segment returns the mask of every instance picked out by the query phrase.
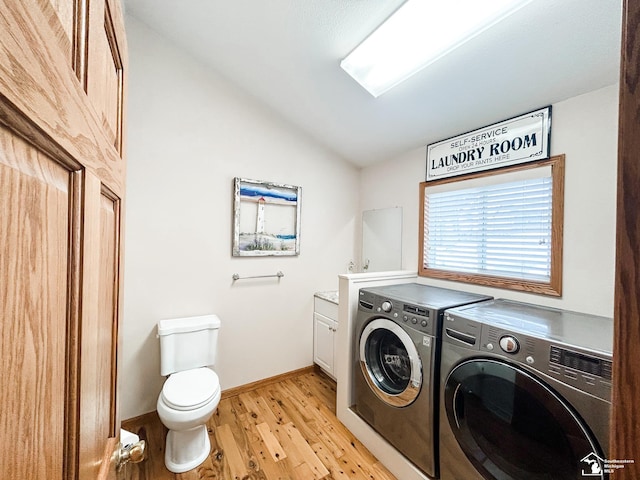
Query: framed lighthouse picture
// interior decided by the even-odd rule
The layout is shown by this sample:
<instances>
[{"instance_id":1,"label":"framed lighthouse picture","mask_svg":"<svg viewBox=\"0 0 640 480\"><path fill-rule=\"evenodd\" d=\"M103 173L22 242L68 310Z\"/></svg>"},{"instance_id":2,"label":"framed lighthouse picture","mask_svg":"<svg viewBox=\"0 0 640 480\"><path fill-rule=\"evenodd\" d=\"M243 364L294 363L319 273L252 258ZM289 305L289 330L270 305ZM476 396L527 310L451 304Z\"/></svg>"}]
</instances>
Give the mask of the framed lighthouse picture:
<instances>
[{"instance_id":1,"label":"framed lighthouse picture","mask_svg":"<svg viewBox=\"0 0 640 480\"><path fill-rule=\"evenodd\" d=\"M300 255L300 235L301 187L275 183L240 178L236 177L234 181L234 210L233 243L232 256L269 256Z\"/></svg>"}]
</instances>

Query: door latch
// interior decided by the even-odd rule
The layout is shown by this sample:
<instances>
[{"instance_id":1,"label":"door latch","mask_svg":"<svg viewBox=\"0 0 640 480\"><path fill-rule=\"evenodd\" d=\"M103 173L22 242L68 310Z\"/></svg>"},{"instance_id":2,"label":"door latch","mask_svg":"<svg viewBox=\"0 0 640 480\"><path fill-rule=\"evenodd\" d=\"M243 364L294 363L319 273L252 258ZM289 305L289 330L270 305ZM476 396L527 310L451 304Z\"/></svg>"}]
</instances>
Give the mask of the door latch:
<instances>
[{"instance_id":1,"label":"door latch","mask_svg":"<svg viewBox=\"0 0 640 480\"><path fill-rule=\"evenodd\" d=\"M140 463L145 459L146 455L146 444L145 440L141 440L137 442L126 446L120 445L118 457L117 464L118 469L121 469L125 464L130 463Z\"/></svg>"}]
</instances>

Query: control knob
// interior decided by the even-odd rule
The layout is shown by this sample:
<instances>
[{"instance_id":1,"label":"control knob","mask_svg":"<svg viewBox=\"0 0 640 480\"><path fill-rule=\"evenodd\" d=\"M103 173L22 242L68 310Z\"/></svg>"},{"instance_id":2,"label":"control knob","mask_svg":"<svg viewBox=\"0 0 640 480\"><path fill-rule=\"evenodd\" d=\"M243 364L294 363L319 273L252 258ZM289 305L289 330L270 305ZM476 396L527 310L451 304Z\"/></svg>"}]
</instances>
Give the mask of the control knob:
<instances>
[{"instance_id":1,"label":"control knob","mask_svg":"<svg viewBox=\"0 0 640 480\"><path fill-rule=\"evenodd\" d=\"M391 302L387 301L384 301L381 306L381 307L383 311L388 313L389 312L392 310L392 306Z\"/></svg>"},{"instance_id":2,"label":"control knob","mask_svg":"<svg viewBox=\"0 0 640 480\"><path fill-rule=\"evenodd\" d=\"M519 351L519 344L516 338L510 335L506 335L500 338L499 344L501 348L504 352L514 354Z\"/></svg>"}]
</instances>

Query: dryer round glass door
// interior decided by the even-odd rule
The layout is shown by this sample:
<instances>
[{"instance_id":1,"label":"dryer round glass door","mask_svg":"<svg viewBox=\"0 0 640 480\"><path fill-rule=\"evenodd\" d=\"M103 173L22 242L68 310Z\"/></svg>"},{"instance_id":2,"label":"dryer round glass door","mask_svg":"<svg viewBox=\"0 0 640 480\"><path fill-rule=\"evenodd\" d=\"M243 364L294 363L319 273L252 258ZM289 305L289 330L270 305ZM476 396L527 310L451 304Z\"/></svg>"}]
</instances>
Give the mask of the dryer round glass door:
<instances>
[{"instance_id":1,"label":"dryer round glass door","mask_svg":"<svg viewBox=\"0 0 640 480\"><path fill-rule=\"evenodd\" d=\"M449 424L461 448L469 460L485 479L516 480L569 479L574 480L584 474L591 478L604 478L601 450L589 430L569 405L544 383L524 370L504 362L486 359L476 359L463 362L452 370L446 381L444 395L444 404Z\"/></svg>"},{"instance_id":2,"label":"dryer round glass door","mask_svg":"<svg viewBox=\"0 0 640 480\"><path fill-rule=\"evenodd\" d=\"M419 394L422 383L422 369L417 350L409 334L397 324L384 318L379 318L368 323L361 333L359 346L360 354L360 363L363 374L369 386L382 401L389 405L397 407L403 407L412 403Z\"/></svg>"}]
</instances>

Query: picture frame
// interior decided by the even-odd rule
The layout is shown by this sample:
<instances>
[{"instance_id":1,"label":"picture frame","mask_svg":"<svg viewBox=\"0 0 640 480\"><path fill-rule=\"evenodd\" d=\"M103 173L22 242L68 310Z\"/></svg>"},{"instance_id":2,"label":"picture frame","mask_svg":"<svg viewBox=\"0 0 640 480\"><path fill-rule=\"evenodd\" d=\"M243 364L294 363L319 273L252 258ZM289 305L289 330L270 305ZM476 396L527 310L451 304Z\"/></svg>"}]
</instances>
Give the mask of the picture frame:
<instances>
[{"instance_id":1,"label":"picture frame","mask_svg":"<svg viewBox=\"0 0 640 480\"><path fill-rule=\"evenodd\" d=\"M241 257L248 256L297 256L300 252L300 223L301 201L301 187L291 185L234 177L234 214L232 255Z\"/></svg>"}]
</instances>

